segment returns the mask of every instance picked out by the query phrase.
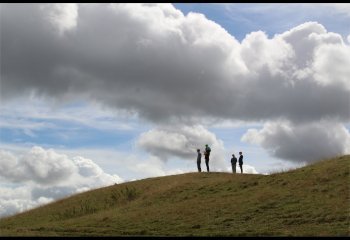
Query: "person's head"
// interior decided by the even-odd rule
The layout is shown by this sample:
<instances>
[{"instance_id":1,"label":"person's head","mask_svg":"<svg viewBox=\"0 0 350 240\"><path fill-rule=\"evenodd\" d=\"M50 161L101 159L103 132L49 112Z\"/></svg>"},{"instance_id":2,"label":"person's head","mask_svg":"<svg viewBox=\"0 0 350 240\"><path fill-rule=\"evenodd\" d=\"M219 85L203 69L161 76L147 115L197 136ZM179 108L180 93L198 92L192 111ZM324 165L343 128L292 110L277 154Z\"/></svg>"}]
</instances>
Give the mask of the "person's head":
<instances>
[{"instance_id":1,"label":"person's head","mask_svg":"<svg viewBox=\"0 0 350 240\"><path fill-rule=\"evenodd\" d=\"M204 145L207 147L208 145L209 144Z\"/></svg>"},{"instance_id":2,"label":"person's head","mask_svg":"<svg viewBox=\"0 0 350 240\"><path fill-rule=\"evenodd\" d=\"M197 152L200 152L200 149L197 149Z\"/></svg>"},{"instance_id":3,"label":"person's head","mask_svg":"<svg viewBox=\"0 0 350 240\"><path fill-rule=\"evenodd\" d=\"M240 155L242 155L242 152L239 152Z\"/></svg>"},{"instance_id":4,"label":"person's head","mask_svg":"<svg viewBox=\"0 0 350 240\"><path fill-rule=\"evenodd\" d=\"M236 155L232 154L233 157Z\"/></svg>"}]
</instances>

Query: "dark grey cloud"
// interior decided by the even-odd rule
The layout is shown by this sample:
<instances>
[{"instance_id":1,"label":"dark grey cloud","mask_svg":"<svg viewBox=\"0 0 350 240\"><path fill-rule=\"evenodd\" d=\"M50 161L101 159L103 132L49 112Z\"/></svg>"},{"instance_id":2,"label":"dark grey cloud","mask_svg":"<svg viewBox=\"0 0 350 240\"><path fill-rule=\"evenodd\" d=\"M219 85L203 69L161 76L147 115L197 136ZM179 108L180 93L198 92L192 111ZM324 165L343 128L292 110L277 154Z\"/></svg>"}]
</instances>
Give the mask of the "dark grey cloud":
<instances>
[{"instance_id":1,"label":"dark grey cloud","mask_svg":"<svg viewBox=\"0 0 350 240\"><path fill-rule=\"evenodd\" d=\"M298 124L296 125L292 123L283 121L266 123L262 130L252 129L248 130L246 134L242 136L242 140L251 143L259 145L266 149L273 156L282 159L289 160L295 162L313 162L322 159L332 157L350 152L350 133L343 125L336 122L328 121L323 121L315 123Z\"/></svg>"},{"instance_id":2,"label":"dark grey cloud","mask_svg":"<svg viewBox=\"0 0 350 240\"><path fill-rule=\"evenodd\" d=\"M217 24L207 19L203 15L192 13L186 16L170 5L98 4L78 4L76 18L70 20L76 22L63 31L64 22L50 21L49 15L58 10L52 6L33 4L3 4L1 10L1 97L5 99L22 95L24 91L31 91L61 100L72 97L84 97L97 100L111 107L125 109L137 112L140 116L155 122L169 121L170 119L187 120L193 117L206 117L247 120L269 120L284 117L294 121L308 121L328 117L334 117L348 121L350 117L348 81L318 80L324 78L324 73L313 64L321 59L332 57L340 63L348 63L350 56L345 54L339 58L328 53L317 52L324 45L333 45L340 51L349 51L349 46L343 43L340 35L328 33L322 25L315 23L306 23L270 39L262 32L251 33L241 44ZM347 70L337 74L348 80ZM73 9L61 7L60 12L69 12ZM327 63L334 63L331 58Z\"/></svg>"}]
</instances>

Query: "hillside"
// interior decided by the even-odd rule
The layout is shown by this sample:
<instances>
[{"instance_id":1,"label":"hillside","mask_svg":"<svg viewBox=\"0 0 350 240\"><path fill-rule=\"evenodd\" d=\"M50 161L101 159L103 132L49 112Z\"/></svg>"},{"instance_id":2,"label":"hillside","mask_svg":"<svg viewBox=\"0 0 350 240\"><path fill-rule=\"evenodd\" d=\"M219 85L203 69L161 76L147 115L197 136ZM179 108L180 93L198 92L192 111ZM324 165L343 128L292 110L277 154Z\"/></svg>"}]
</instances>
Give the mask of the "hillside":
<instances>
[{"instance_id":1,"label":"hillside","mask_svg":"<svg viewBox=\"0 0 350 240\"><path fill-rule=\"evenodd\" d=\"M350 236L350 179L349 175L350 165L350 155L324 160L308 166L290 171L268 175L217 173L191 173L145 179L106 187L75 195L35 209L0 220L0 236L117 236L121 235L166 236Z\"/></svg>"}]
</instances>

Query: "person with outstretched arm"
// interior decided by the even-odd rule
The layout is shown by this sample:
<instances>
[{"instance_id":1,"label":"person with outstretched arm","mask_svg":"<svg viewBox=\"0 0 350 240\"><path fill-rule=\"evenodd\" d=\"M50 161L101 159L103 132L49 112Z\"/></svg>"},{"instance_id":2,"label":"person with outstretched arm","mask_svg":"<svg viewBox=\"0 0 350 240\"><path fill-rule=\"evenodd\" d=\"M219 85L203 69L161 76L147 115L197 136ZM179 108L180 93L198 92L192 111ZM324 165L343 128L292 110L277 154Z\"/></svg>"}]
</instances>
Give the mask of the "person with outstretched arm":
<instances>
[{"instance_id":1,"label":"person with outstretched arm","mask_svg":"<svg viewBox=\"0 0 350 240\"><path fill-rule=\"evenodd\" d=\"M240 168L242 174L243 172L243 156L242 152L239 152L240 157L239 158L239 166Z\"/></svg>"},{"instance_id":2,"label":"person with outstretched arm","mask_svg":"<svg viewBox=\"0 0 350 240\"><path fill-rule=\"evenodd\" d=\"M205 157L205 161L207 169L207 172L209 172L209 158L211 150L209 146L208 145L207 143L205 146L205 151L204 153Z\"/></svg>"}]
</instances>

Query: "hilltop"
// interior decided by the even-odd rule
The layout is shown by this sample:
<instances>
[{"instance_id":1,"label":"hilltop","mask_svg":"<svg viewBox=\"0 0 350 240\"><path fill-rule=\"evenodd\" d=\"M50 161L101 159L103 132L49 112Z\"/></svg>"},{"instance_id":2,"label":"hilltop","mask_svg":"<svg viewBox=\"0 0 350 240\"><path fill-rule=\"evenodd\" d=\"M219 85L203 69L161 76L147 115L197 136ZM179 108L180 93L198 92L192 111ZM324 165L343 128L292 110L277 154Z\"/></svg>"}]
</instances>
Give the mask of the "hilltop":
<instances>
[{"instance_id":1,"label":"hilltop","mask_svg":"<svg viewBox=\"0 0 350 240\"><path fill-rule=\"evenodd\" d=\"M320 161L298 169L269 175L243 174L237 174L214 172L190 173L168 176L151 178L109 186L74 195L23 213L0 219L0 236L155 236L350 236L349 183L350 155Z\"/></svg>"}]
</instances>

